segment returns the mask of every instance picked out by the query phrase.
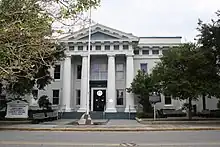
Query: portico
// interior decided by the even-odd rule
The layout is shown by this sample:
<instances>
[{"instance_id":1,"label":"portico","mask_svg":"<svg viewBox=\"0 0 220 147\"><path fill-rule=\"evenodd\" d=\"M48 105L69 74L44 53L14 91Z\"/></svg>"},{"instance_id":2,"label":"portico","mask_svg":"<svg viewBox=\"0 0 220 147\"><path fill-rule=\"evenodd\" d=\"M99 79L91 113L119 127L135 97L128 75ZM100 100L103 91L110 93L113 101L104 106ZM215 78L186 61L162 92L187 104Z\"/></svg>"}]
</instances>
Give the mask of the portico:
<instances>
[{"instance_id":1,"label":"portico","mask_svg":"<svg viewBox=\"0 0 220 147\"><path fill-rule=\"evenodd\" d=\"M120 89L125 89L131 85L129 84L133 81L134 72L132 67L133 63L133 54L126 55L111 53L104 55L92 55L90 65L90 83L92 82L107 83L105 84L90 85L90 90L89 105L90 111L94 111L94 98L98 93L96 92L102 91L103 96L102 96L104 104L104 110L102 111L109 112L117 112L117 104L116 83L119 83ZM64 61L63 68L63 96L62 103L66 108L66 112L74 111L74 107L73 109L71 103L75 98L73 92L74 87L71 82L73 82L76 76L72 76L74 72L71 67L72 62L71 61L76 56L72 55L68 55ZM88 80L88 54L85 53L80 56L82 68L81 67L80 92L80 103L79 108L76 112L86 112L86 106L88 102L87 94ZM135 111L134 108L134 102L133 97L130 93L124 92L124 104L120 108L124 107L124 112L131 112ZM116 79L116 60L119 60L124 59L123 63L124 67L123 66L124 70L122 79ZM97 60L96 57L106 59L107 62L101 62L104 60ZM96 68L103 68L101 69L93 69L97 66L101 66Z\"/></svg>"},{"instance_id":2,"label":"portico","mask_svg":"<svg viewBox=\"0 0 220 147\"><path fill-rule=\"evenodd\" d=\"M133 47L137 44L138 38L130 34L124 33L98 24L92 27L91 44L90 57L92 58L88 61L88 30L82 30L75 34L62 38L61 42L65 44L66 48L66 55L67 55L63 64L63 84L62 103L65 107L67 112L73 111L82 112L86 112L87 106L88 104L90 111L97 111L95 110L103 111L111 113L122 112L135 112L134 105L134 98L132 94L126 92L126 88L130 87L130 85L133 79L134 75L133 51ZM81 72L80 79L75 79L76 76L73 74L79 74L76 72L76 68L72 68L70 67L79 65L74 65L76 61L72 62L76 56L81 58L77 61L81 66ZM80 90L80 104L73 104L76 98L75 92L77 89ZM106 84L95 85L91 86L91 82L93 83L97 82ZM88 67L90 67L90 76L88 80ZM88 87L90 87L89 91L90 91L88 99L87 96ZM80 83L77 85L76 83Z\"/></svg>"}]
</instances>

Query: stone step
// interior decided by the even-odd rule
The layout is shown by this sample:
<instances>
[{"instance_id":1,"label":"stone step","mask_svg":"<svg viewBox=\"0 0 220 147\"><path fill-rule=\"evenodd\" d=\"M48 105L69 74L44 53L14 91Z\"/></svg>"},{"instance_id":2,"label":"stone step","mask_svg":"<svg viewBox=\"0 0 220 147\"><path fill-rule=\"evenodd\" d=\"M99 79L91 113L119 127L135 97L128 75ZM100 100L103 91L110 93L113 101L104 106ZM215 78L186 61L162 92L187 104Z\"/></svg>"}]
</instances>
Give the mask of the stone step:
<instances>
[{"instance_id":1,"label":"stone step","mask_svg":"<svg viewBox=\"0 0 220 147\"><path fill-rule=\"evenodd\" d=\"M90 112L90 115L92 119L135 119L136 113L130 113L130 117L129 114L129 113L124 112L110 113L106 113L95 111L97 112ZM80 119L81 117L84 113L82 112L64 112L63 116L61 117L64 119Z\"/></svg>"}]
</instances>

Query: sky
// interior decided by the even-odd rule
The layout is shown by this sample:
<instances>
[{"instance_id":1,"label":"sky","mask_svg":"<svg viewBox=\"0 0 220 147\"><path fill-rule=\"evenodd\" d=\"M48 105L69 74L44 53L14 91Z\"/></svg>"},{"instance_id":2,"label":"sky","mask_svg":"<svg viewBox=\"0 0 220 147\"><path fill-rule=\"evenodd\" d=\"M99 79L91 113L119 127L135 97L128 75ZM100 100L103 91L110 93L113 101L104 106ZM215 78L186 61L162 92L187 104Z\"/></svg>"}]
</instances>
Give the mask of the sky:
<instances>
[{"instance_id":1,"label":"sky","mask_svg":"<svg viewBox=\"0 0 220 147\"><path fill-rule=\"evenodd\" d=\"M136 36L140 37L157 36L182 36L182 42L188 42L193 41L198 32L196 31L198 20L199 18L205 22L210 22L211 18L216 18L215 12L220 9L220 0L101 0L101 6L97 9L92 11L92 20L96 22L118 30L123 31L127 33L131 33Z\"/></svg>"}]
</instances>

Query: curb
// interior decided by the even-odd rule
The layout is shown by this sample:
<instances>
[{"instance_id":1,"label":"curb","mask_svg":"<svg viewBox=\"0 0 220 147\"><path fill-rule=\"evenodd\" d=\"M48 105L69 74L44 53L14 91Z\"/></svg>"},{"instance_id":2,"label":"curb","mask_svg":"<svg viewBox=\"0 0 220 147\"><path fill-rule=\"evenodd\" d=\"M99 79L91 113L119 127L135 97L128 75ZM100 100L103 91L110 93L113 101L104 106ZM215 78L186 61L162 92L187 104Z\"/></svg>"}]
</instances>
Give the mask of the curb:
<instances>
[{"instance_id":1,"label":"curb","mask_svg":"<svg viewBox=\"0 0 220 147\"><path fill-rule=\"evenodd\" d=\"M220 130L220 127L216 127L204 128L205 127L197 128L16 128L10 127L12 128L0 128L0 131L14 130L19 131L71 131L75 132L82 131L80 132L87 131L105 132L127 132L144 131L195 131L212 130Z\"/></svg>"}]
</instances>

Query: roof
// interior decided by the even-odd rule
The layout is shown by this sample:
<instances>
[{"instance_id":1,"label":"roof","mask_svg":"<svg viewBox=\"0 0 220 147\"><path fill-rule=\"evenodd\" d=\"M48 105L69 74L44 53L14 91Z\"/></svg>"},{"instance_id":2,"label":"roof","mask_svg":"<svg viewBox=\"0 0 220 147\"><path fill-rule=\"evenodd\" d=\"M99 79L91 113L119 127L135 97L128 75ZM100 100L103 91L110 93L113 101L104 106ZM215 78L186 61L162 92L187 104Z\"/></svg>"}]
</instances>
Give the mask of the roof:
<instances>
[{"instance_id":1,"label":"roof","mask_svg":"<svg viewBox=\"0 0 220 147\"><path fill-rule=\"evenodd\" d=\"M183 38L180 36L154 36L156 37L153 36L151 37L140 37L138 38L143 38L156 39L158 38L159 39L172 38Z\"/></svg>"}]
</instances>

